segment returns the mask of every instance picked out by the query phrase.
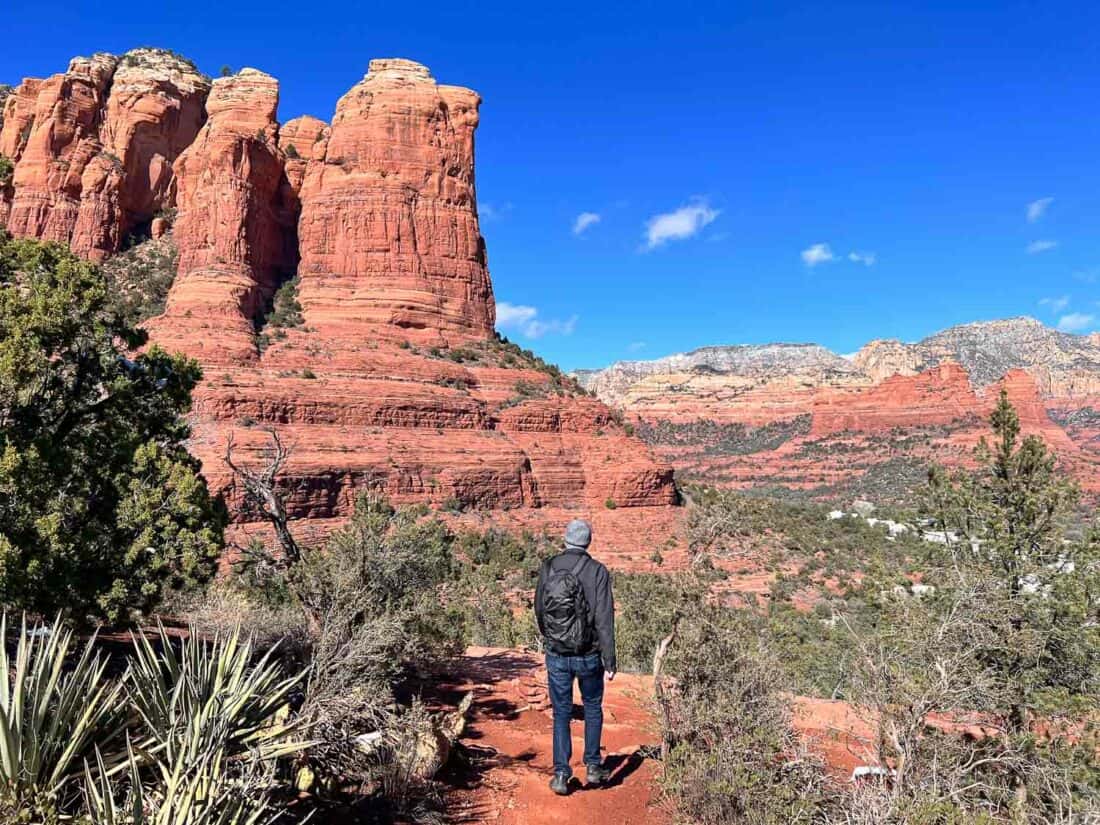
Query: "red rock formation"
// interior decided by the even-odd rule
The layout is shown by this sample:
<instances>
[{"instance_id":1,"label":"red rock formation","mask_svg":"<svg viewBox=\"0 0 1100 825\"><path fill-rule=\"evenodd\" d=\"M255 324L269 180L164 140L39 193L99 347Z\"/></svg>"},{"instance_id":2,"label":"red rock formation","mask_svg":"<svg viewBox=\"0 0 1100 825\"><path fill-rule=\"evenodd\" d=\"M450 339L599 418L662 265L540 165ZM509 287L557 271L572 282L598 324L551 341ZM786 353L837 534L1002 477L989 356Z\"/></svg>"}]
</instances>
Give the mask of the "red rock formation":
<instances>
[{"instance_id":1,"label":"red rock formation","mask_svg":"<svg viewBox=\"0 0 1100 825\"><path fill-rule=\"evenodd\" d=\"M294 448L283 482L291 515L318 525L317 533L350 514L357 496L369 488L399 502L460 503L466 510L530 527L557 526L576 514L596 515L618 549L643 541L661 545L673 528L669 507L677 498L670 467L655 463L609 408L494 336L494 304L474 191L474 140L480 97L468 89L438 85L424 66L404 60L372 60L368 74L340 100L331 126L308 116L277 125L278 83L255 69L209 82L181 58L153 49L74 60L68 71L44 81L26 80L4 103L0 152L16 161L14 186L0 192L0 216L15 235L69 241L78 254L101 259L138 226L158 238L170 231L178 250L178 271L163 314L147 323L153 343L197 357L206 375L195 396L193 449L214 489L222 490L241 518L239 493L222 458L230 438L242 463L262 463L273 428ZM267 318L275 291L296 273L303 322L276 329ZM173 226L162 212L179 210Z\"/></svg>"},{"instance_id":2,"label":"red rock formation","mask_svg":"<svg viewBox=\"0 0 1100 825\"><path fill-rule=\"evenodd\" d=\"M176 163L179 213L174 232L181 260L165 314L149 323L155 342L200 358L207 375L195 398L195 451L213 485L237 508L240 496L222 458L231 437L238 462L262 464L273 428L293 450L283 482L291 516L326 524L350 515L357 495L372 489L397 502L453 503L487 513L535 511L554 525L567 508L575 514L614 506L665 509L677 499L670 468L655 463L606 406L539 369L497 341L492 330L494 307L474 198L473 137L479 98L468 90L436 85L425 68L405 61L373 61L369 75L340 101L332 127L304 116L275 131L277 88L273 79L252 71L214 82L208 102L209 121ZM258 350L253 325L264 300L291 269L300 237L299 291L303 325L263 331L271 346ZM669 532L668 520L636 517L633 530ZM289 224L301 203L297 236Z\"/></svg>"},{"instance_id":3,"label":"red rock formation","mask_svg":"<svg viewBox=\"0 0 1100 825\"><path fill-rule=\"evenodd\" d=\"M289 121L280 128L278 143L285 156L285 168L288 182L295 194L300 192L309 162L324 160L330 130L328 124L314 117L306 115Z\"/></svg>"},{"instance_id":4,"label":"red rock formation","mask_svg":"<svg viewBox=\"0 0 1100 825\"><path fill-rule=\"evenodd\" d=\"M1080 450L1063 428L1059 426L1051 419L1034 377L1024 369L1009 370L999 383L987 388L985 396L984 413L987 417L997 402L1003 389L1019 416L1022 434L1039 435L1056 452L1065 458L1074 454Z\"/></svg>"},{"instance_id":5,"label":"red rock formation","mask_svg":"<svg viewBox=\"0 0 1100 825\"><path fill-rule=\"evenodd\" d=\"M176 159L175 168L178 214L174 234L179 251L178 276L170 291L165 313L149 325L156 341L168 349L186 351L208 364L239 363L256 357L254 323L281 280L293 271L294 260L288 260L286 235L293 237L293 214L288 215L282 200L286 190L282 153L276 144L278 84L274 77L246 68L234 76L215 79L205 106L209 118L193 143Z\"/></svg>"},{"instance_id":6,"label":"red rock formation","mask_svg":"<svg viewBox=\"0 0 1100 825\"><path fill-rule=\"evenodd\" d=\"M425 66L403 60L374 60L366 77L339 100L323 157L309 164L301 188L302 216L299 224L301 299L310 323L324 335L342 336L370 325L371 335L432 345L454 344L490 336L495 322L492 292L475 206L473 156L480 97L469 89L437 85Z\"/></svg>"},{"instance_id":7,"label":"red rock formation","mask_svg":"<svg viewBox=\"0 0 1100 825\"><path fill-rule=\"evenodd\" d=\"M90 58L74 58L67 72L48 78L38 86L31 121L23 124L15 140L4 142L16 151L17 161L13 181L14 191L7 228L16 237L32 237L68 242L72 236L80 206L81 183L84 170L101 151L98 134L109 85L118 60L112 55L98 54Z\"/></svg>"},{"instance_id":8,"label":"red rock formation","mask_svg":"<svg viewBox=\"0 0 1100 825\"><path fill-rule=\"evenodd\" d=\"M103 54L73 60L67 72L42 81L26 79L5 106L4 128L0 138L0 153L17 161L11 189L0 217L13 235L66 242L80 255L99 260L120 248L126 235L172 203L171 162L193 139L202 122L207 81L188 63L165 52L141 48L119 57Z\"/></svg>"},{"instance_id":9,"label":"red rock formation","mask_svg":"<svg viewBox=\"0 0 1100 825\"><path fill-rule=\"evenodd\" d=\"M876 386L867 389L824 395L815 401L810 438L820 438L836 432L882 430L920 426L946 425L982 413L982 405L971 387L967 374L958 364L948 363L913 376L894 375Z\"/></svg>"}]
</instances>

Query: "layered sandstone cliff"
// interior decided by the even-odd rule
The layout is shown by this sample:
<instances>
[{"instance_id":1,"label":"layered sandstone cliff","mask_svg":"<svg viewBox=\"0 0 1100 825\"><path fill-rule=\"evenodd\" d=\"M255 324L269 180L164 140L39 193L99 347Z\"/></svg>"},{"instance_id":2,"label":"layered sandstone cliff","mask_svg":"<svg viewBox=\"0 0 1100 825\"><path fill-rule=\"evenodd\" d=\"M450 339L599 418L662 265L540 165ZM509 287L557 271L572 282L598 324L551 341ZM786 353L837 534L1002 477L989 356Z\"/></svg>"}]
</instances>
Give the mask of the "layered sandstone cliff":
<instances>
[{"instance_id":1,"label":"layered sandstone cliff","mask_svg":"<svg viewBox=\"0 0 1100 825\"><path fill-rule=\"evenodd\" d=\"M16 163L1 216L11 235L67 242L79 254L99 261L120 248L132 232L150 223L157 213L170 207L174 199L171 163L193 140L203 121L208 81L186 60L161 50L137 49L119 57L101 53L89 58L74 58L67 71L44 80L25 79L5 101L0 154Z\"/></svg>"},{"instance_id":2,"label":"layered sandstone cliff","mask_svg":"<svg viewBox=\"0 0 1100 825\"><path fill-rule=\"evenodd\" d=\"M281 480L292 517L326 526L350 513L357 495L372 490L400 502L424 502L527 527L559 523L573 513L597 514L621 545L633 532L660 543L671 528L666 509L678 500L670 466L656 462L615 413L555 369L495 336L495 308L474 188L474 140L480 97L468 89L438 84L425 66L402 59L377 60L337 104L331 125L308 115L278 124L279 82L251 68L210 82L181 58L155 49L74 60L68 72L43 81L27 79L4 101L0 153L16 163L0 219L14 235L67 241L81 254L97 260L148 234L178 249L178 271L160 315L147 321L153 343L197 357L206 375L195 396L193 448L214 488L223 491L241 521L250 519L224 458L231 445L237 463L266 463L274 431L292 451ZM617 508L644 508L628 518Z\"/></svg>"},{"instance_id":3,"label":"layered sandstone cliff","mask_svg":"<svg viewBox=\"0 0 1100 825\"><path fill-rule=\"evenodd\" d=\"M474 188L474 139L480 97L468 89L437 84L425 67L407 60L372 60L367 76L340 99L322 154L307 164L300 192L302 212L299 224L301 301L322 335L345 336L352 330L378 337L439 346L484 339L492 334L495 314L484 243L478 227Z\"/></svg>"},{"instance_id":4,"label":"layered sandstone cliff","mask_svg":"<svg viewBox=\"0 0 1100 825\"><path fill-rule=\"evenodd\" d=\"M265 306L282 280L292 275L295 265L294 240L297 206L283 201L288 192L282 152L277 144L278 83L273 77L253 69L244 69L235 75L214 80L206 105L208 119L193 143L181 154L174 165L178 213L174 234L179 253L178 276L169 294L165 314L149 323L154 339L167 349L184 351L208 364L236 364L256 358L255 328Z\"/></svg>"}]
</instances>

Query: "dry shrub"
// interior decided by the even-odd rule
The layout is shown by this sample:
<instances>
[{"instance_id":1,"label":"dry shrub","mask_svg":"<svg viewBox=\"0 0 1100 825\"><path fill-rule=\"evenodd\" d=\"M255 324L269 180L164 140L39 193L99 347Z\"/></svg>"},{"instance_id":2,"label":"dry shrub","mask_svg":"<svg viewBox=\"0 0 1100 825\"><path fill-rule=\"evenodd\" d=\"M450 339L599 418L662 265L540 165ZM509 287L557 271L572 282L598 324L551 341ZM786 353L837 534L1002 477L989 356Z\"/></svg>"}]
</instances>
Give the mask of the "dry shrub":
<instances>
[{"instance_id":1,"label":"dry shrub","mask_svg":"<svg viewBox=\"0 0 1100 825\"><path fill-rule=\"evenodd\" d=\"M792 825L798 823L824 823L833 802L821 765L806 752L791 725L789 698L783 691L785 675L751 614L707 605L680 620L665 668L674 681L666 740L669 747L663 785L687 819L705 825L735 822L745 825Z\"/></svg>"}]
</instances>

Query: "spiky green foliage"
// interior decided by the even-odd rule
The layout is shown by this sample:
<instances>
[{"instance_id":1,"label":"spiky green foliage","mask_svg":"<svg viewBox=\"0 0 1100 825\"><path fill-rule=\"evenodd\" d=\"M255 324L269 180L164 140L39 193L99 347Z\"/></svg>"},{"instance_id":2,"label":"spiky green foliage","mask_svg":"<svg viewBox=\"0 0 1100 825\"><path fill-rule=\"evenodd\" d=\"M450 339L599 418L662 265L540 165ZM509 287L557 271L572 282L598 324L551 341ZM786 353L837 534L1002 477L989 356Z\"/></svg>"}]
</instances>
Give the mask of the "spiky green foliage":
<instances>
[{"instance_id":1,"label":"spiky green foliage","mask_svg":"<svg viewBox=\"0 0 1100 825\"><path fill-rule=\"evenodd\" d=\"M144 723L160 761L168 763L200 764L207 760L252 750L268 759L298 750L300 744L286 741L290 726L272 721L300 677L285 678L274 658L274 647L254 662L255 652L251 640L242 639L239 630L208 645L193 634L176 644L161 626L155 645L145 633L135 635L127 697Z\"/></svg>"},{"instance_id":2,"label":"spiky green foliage","mask_svg":"<svg viewBox=\"0 0 1100 825\"><path fill-rule=\"evenodd\" d=\"M184 641L174 641L161 627L154 638L137 634L127 682L128 701L142 721L142 744L127 749L128 779L123 792L99 758L96 771L86 771L85 802L92 825L251 825L271 819L269 799L274 783L274 761L304 748L307 743L290 739L295 726L285 721L287 697L301 677L285 677L273 659L274 648L257 658L252 642L241 638L239 630L207 643L192 633Z\"/></svg>"},{"instance_id":3,"label":"spiky green foliage","mask_svg":"<svg viewBox=\"0 0 1100 825\"><path fill-rule=\"evenodd\" d=\"M184 444L189 432L184 416L200 372L196 362L155 349L128 359L125 352L144 343L145 334L128 324L109 298L107 285L97 269L59 245L0 239L0 607L49 614L62 607L79 619L89 615L115 622L156 603L166 588L183 586L208 576L220 549L223 520Z\"/></svg>"},{"instance_id":4,"label":"spiky green foliage","mask_svg":"<svg viewBox=\"0 0 1100 825\"><path fill-rule=\"evenodd\" d=\"M8 619L0 619L0 801L0 813L16 823L33 811L44 818L58 813L73 797L85 762L96 747L108 749L113 742L119 743L124 729L121 685L106 678L106 661L94 652L95 640L89 640L80 655L70 662L73 645L73 631L63 627L29 626L24 618L16 638L14 658L7 645Z\"/></svg>"},{"instance_id":5,"label":"spiky green foliage","mask_svg":"<svg viewBox=\"0 0 1100 825\"><path fill-rule=\"evenodd\" d=\"M126 792L120 793L101 759L97 763L97 771L87 770L85 780L85 804L89 825L257 825L275 820L276 816L269 803L270 769L255 756L231 765L220 752L204 753L198 760L190 762L180 756L173 762L155 761L152 767L152 781L145 780L142 774L143 760L131 748L128 752L128 774Z\"/></svg>"}]
</instances>

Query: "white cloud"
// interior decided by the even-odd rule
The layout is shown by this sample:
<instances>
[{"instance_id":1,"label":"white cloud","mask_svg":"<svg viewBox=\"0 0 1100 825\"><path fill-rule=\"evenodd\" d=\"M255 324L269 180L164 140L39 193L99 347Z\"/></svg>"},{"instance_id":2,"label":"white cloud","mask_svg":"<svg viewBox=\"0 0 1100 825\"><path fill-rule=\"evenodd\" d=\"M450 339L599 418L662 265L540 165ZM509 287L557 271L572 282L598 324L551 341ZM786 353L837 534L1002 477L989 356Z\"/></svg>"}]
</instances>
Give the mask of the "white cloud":
<instances>
[{"instance_id":1,"label":"white cloud","mask_svg":"<svg viewBox=\"0 0 1100 825\"><path fill-rule=\"evenodd\" d=\"M1077 312L1062 315L1058 322L1057 328L1064 332L1080 332L1094 325L1095 319L1095 315Z\"/></svg>"},{"instance_id":2,"label":"white cloud","mask_svg":"<svg viewBox=\"0 0 1100 825\"><path fill-rule=\"evenodd\" d=\"M1035 223L1043 216L1047 209L1054 201L1054 197L1045 197L1029 203L1026 211L1028 223Z\"/></svg>"},{"instance_id":3,"label":"white cloud","mask_svg":"<svg viewBox=\"0 0 1100 825\"><path fill-rule=\"evenodd\" d=\"M800 253L802 261L808 266L813 267L823 263L834 261L836 258L830 247L827 243L819 243L811 246Z\"/></svg>"},{"instance_id":4,"label":"white cloud","mask_svg":"<svg viewBox=\"0 0 1100 825\"><path fill-rule=\"evenodd\" d=\"M514 209L514 205L510 202L506 202L500 206L487 202L479 204L479 213L480 217L488 221L495 221L503 218Z\"/></svg>"},{"instance_id":5,"label":"white cloud","mask_svg":"<svg viewBox=\"0 0 1100 825\"><path fill-rule=\"evenodd\" d=\"M631 343L627 346L627 350L632 353L638 352L646 348L647 343L643 341L636 341Z\"/></svg>"},{"instance_id":6,"label":"white cloud","mask_svg":"<svg viewBox=\"0 0 1100 825\"><path fill-rule=\"evenodd\" d=\"M1058 245L1058 241L1048 240L1037 240L1028 244L1026 248L1027 253L1032 255L1055 249Z\"/></svg>"},{"instance_id":7,"label":"white cloud","mask_svg":"<svg viewBox=\"0 0 1100 825\"><path fill-rule=\"evenodd\" d=\"M518 326L529 322L534 319L537 314L537 308L521 305L514 305L507 302L496 302L496 318L498 326Z\"/></svg>"},{"instance_id":8,"label":"white cloud","mask_svg":"<svg viewBox=\"0 0 1100 825\"><path fill-rule=\"evenodd\" d=\"M875 265L877 261L877 255L873 252L863 252L853 251L848 254L848 260L855 263L860 263L869 267Z\"/></svg>"},{"instance_id":9,"label":"white cloud","mask_svg":"<svg viewBox=\"0 0 1100 825\"><path fill-rule=\"evenodd\" d=\"M566 320L553 319L544 321L538 318L538 310L534 307L523 305L514 305L507 302L497 302L497 326L503 329L510 329L518 331L523 337L535 339L551 333L555 334L572 335L579 317L575 315Z\"/></svg>"},{"instance_id":10,"label":"white cloud","mask_svg":"<svg viewBox=\"0 0 1100 825\"><path fill-rule=\"evenodd\" d=\"M1056 297L1047 297L1043 298L1039 301L1039 305L1049 308L1054 313L1059 313L1066 309L1070 303L1070 299L1068 295Z\"/></svg>"},{"instance_id":11,"label":"white cloud","mask_svg":"<svg viewBox=\"0 0 1100 825\"><path fill-rule=\"evenodd\" d=\"M652 250L670 241L687 239L693 236L716 219L721 212L711 208L703 200L695 203L687 204L672 212L658 214L649 219L646 224L646 250Z\"/></svg>"},{"instance_id":12,"label":"white cloud","mask_svg":"<svg viewBox=\"0 0 1100 825\"><path fill-rule=\"evenodd\" d=\"M583 212L578 215L574 221L572 231L574 235L580 235L594 225L600 222L601 217L598 213L590 212Z\"/></svg>"}]
</instances>

